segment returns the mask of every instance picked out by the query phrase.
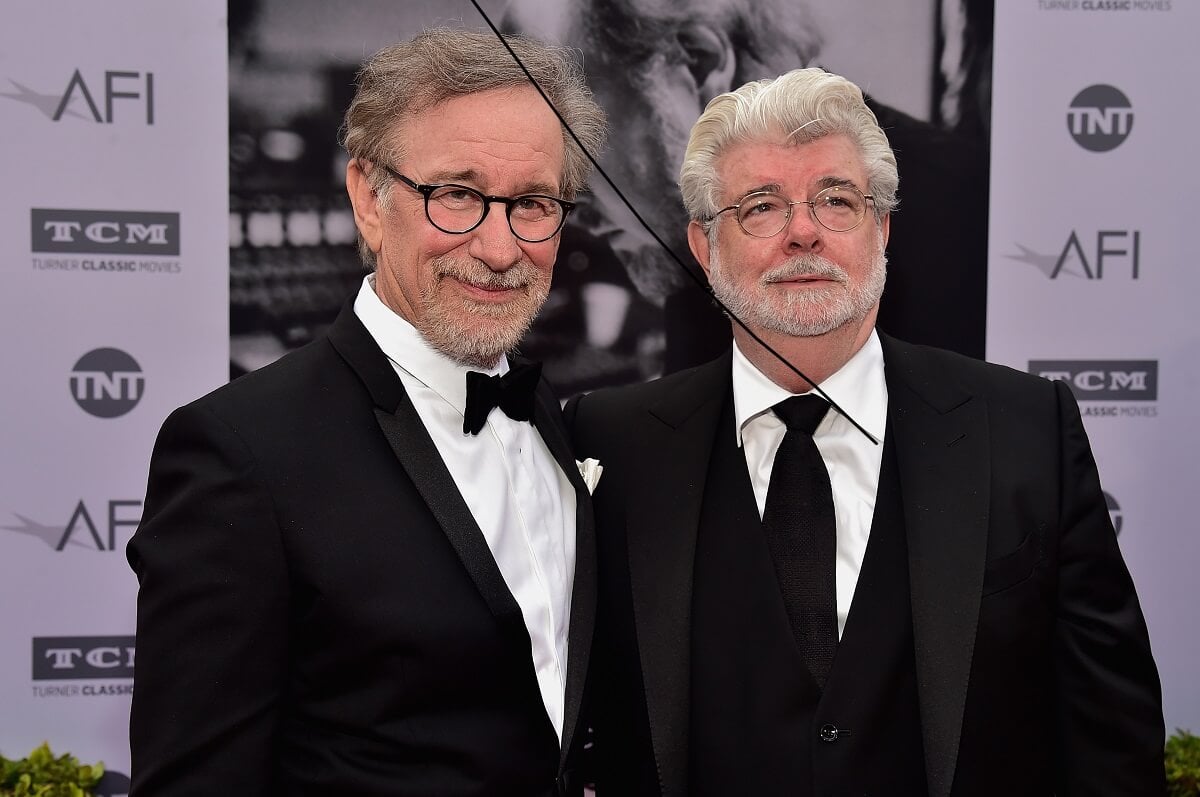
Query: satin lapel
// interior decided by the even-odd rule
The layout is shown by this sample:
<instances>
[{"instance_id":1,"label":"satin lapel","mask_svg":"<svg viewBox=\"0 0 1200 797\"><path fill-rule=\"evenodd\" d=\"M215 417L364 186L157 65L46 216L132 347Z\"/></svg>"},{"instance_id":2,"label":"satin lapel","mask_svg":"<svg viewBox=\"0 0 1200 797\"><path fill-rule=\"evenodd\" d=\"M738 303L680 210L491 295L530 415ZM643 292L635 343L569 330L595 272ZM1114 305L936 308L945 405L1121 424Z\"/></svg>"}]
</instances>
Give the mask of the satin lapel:
<instances>
[{"instance_id":1,"label":"satin lapel","mask_svg":"<svg viewBox=\"0 0 1200 797\"><path fill-rule=\"evenodd\" d=\"M523 636L528 637L519 607L507 586L484 537L433 442L406 394L402 394L401 401L392 413L379 407L374 410L379 424L393 451L436 519L490 609L500 622L520 630Z\"/></svg>"},{"instance_id":2,"label":"satin lapel","mask_svg":"<svg viewBox=\"0 0 1200 797\"><path fill-rule=\"evenodd\" d=\"M889 413L895 438L909 554L909 568L918 692L930 796L945 797L952 789L981 598L988 528L990 461L985 401L953 383L953 375L929 362L920 350L882 336L889 395Z\"/></svg>"},{"instance_id":3,"label":"satin lapel","mask_svg":"<svg viewBox=\"0 0 1200 797\"><path fill-rule=\"evenodd\" d=\"M716 428L730 385L731 357L727 355L693 373L693 377L677 385L673 393L638 420L637 433L643 434L644 460L639 492L630 496L627 526L630 574L635 620L652 741L664 796L687 794L692 588L696 542L704 489L715 433L733 434L733 429Z\"/></svg>"},{"instance_id":4,"label":"satin lapel","mask_svg":"<svg viewBox=\"0 0 1200 797\"><path fill-rule=\"evenodd\" d=\"M559 404L544 381L539 387L536 396L534 424L551 453L574 489L576 508L576 553L568 637L568 655L560 768L564 767L576 732L593 637L596 596L596 556L593 514L590 494L581 476L570 446Z\"/></svg>"},{"instance_id":5,"label":"satin lapel","mask_svg":"<svg viewBox=\"0 0 1200 797\"><path fill-rule=\"evenodd\" d=\"M502 625L518 630L527 639L520 609L507 587L483 535L397 376L348 303L330 328L329 338L332 345L363 382L376 406L374 411L381 429L394 453L439 524L486 603Z\"/></svg>"}]
</instances>

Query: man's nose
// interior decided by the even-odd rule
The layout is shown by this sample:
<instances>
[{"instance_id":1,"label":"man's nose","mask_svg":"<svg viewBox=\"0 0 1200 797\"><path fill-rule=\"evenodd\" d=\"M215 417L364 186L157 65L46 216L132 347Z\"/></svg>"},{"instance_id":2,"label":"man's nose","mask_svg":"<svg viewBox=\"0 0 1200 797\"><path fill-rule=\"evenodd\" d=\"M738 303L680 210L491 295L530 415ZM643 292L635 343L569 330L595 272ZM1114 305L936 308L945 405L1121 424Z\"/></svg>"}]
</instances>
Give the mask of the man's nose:
<instances>
[{"instance_id":1,"label":"man's nose","mask_svg":"<svg viewBox=\"0 0 1200 797\"><path fill-rule=\"evenodd\" d=\"M522 252L519 243L510 226L506 212L506 208L502 202L494 201L488 204L488 211L480 225L470 233L471 237L468 252L471 256L483 262L494 271L505 271L520 261Z\"/></svg>"},{"instance_id":2,"label":"man's nose","mask_svg":"<svg viewBox=\"0 0 1200 797\"><path fill-rule=\"evenodd\" d=\"M799 203L793 206L791 217L783 230L785 248L790 252L819 252L823 247L823 241L826 230L815 220L810 206L804 203Z\"/></svg>"}]
</instances>

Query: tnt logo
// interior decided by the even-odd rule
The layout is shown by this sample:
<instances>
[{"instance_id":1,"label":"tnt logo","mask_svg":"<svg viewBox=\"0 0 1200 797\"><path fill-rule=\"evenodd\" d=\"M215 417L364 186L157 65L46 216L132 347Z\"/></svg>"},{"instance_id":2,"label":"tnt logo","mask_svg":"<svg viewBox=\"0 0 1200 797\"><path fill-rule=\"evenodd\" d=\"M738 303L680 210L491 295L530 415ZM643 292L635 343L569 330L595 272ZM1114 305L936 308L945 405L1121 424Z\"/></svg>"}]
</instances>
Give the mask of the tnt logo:
<instances>
[{"instance_id":1,"label":"tnt logo","mask_svg":"<svg viewBox=\"0 0 1200 797\"><path fill-rule=\"evenodd\" d=\"M85 412L100 418L113 418L121 416L132 410L140 400L144 391L144 379L140 365L128 354L115 348L101 348L89 352L79 359L73 368L70 383L71 393L76 402Z\"/></svg>"},{"instance_id":2,"label":"tnt logo","mask_svg":"<svg viewBox=\"0 0 1200 797\"><path fill-rule=\"evenodd\" d=\"M1077 94L1070 104L1067 114L1068 129L1073 139L1084 149L1094 152L1106 152L1114 149L1126 140L1132 129L1134 117L1131 102L1121 91L1111 85L1097 84L1086 88Z\"/></svg>"}]
</instances>

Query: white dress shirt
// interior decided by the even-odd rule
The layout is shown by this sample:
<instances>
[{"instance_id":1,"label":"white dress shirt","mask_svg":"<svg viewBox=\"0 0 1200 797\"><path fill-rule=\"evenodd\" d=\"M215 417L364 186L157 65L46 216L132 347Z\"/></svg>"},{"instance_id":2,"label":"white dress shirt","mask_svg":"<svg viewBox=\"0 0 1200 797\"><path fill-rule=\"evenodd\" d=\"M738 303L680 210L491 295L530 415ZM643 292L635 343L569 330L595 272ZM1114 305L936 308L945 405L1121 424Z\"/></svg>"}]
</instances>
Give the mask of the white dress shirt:
<instances>
[{"instance_id":1,"label":"white dress shirt","mask_svg":"<svg viewBox=\"0 0 1200 797\"><path fill-rule=\"evenodd\" d=\"M562 736L569 619L575 560L576 507L575 492L538 433L529 422L513 421L497 408L477 436L463 433L467 367L457 363L429 345L411 324L383 304L374 291L373 274L364 279L353 309L390 361L478 525L506 583L521 610L531 643L534 669L546 710L561 740ZM504 356L488 374L504 374L509 368Z\"/></svg>"},{"instance_id":2,"label":"white dress shirt","mask_svg":"<svg viewBox=\"0 0 1200 797\"><path fill-rule=\"evenodd\" d=\"M840 369L819 386L880 442L876 445L831 408L814 433L814 441L828 470L832 487L837 539L835 574L839 639L844 629L867 546L878 489L887 410L887 397L882 350L877 334L873 330L866 344ZM778 386L753 365L734 343L732 375L737 441L744 453L761 519L763 513L775 454L787 429L770 408L793 394Z\"/></svg>"}]
</instances>

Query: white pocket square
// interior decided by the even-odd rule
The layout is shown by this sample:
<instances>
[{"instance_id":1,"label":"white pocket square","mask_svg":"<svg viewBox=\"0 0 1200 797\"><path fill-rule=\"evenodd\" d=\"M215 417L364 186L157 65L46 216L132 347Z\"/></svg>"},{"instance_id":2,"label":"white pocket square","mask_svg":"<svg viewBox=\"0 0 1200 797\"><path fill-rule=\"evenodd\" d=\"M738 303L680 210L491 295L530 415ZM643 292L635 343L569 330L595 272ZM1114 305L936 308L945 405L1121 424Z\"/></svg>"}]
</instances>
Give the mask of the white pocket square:
<instances>
[{"instance_id":1,"label":"white pocket square","mask_svg":"<svg viewBox=\"0 0 1200 797\"><path fill-rule=\"evenodd\" d=\"M582 478L589 493L590 494L594 493L595 488L603 472L603 468L597 459L589 458L582 461L575 461L578 467Z\"/></svg>"}]
</instances>

